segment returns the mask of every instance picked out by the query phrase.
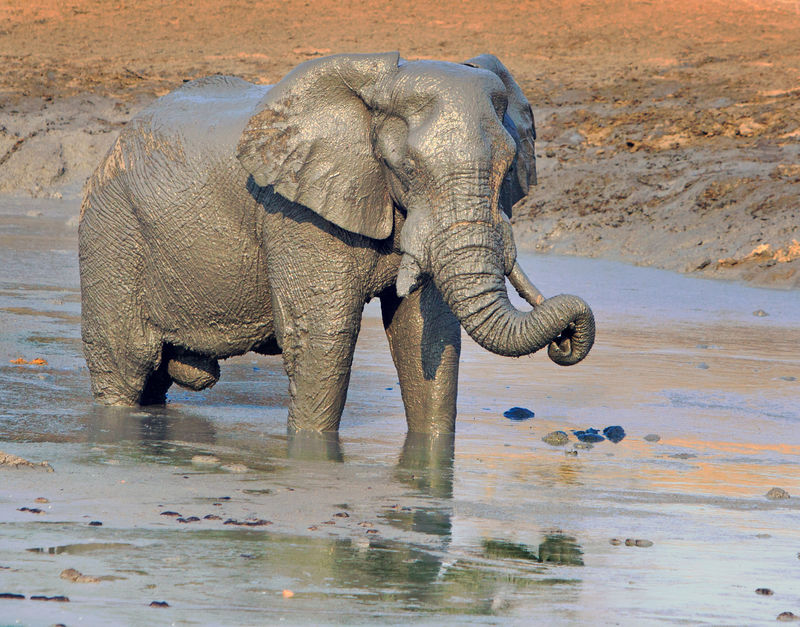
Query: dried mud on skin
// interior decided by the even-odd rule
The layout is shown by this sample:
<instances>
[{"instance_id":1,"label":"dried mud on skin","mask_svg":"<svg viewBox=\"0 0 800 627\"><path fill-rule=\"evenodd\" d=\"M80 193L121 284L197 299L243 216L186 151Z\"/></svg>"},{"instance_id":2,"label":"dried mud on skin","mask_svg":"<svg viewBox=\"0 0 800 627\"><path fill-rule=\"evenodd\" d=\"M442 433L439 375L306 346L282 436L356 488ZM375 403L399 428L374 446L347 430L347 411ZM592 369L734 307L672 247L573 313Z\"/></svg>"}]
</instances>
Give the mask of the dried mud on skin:
<instances>
[{"instance_id":1,"label":"dried mud on skin","mask_svg":"<svg viewBox=\"0 0 800 627\"><path fill-rule=\"evenodd\" d=\"M194 2L190 10L153 0L109 5L74 0L56 5L45 0L11 0L0 8L0 193L77 197L81 186L112 144L120 128L150 101L189 80L214 73L231 74L262 83L274 83L299 62L329 53L399 50L403 57L461 61L483 52L496 53L520 81L537 117L539 185L515 210L515 229L520 249L611 258L706 276L741 279L774 286L800 287L800 7L794 2L775 0L629 3L621 1L498 2L490 9L478 1L409 2L401 13L389 2L265 4Z\"/></svg>"}]
</instances>

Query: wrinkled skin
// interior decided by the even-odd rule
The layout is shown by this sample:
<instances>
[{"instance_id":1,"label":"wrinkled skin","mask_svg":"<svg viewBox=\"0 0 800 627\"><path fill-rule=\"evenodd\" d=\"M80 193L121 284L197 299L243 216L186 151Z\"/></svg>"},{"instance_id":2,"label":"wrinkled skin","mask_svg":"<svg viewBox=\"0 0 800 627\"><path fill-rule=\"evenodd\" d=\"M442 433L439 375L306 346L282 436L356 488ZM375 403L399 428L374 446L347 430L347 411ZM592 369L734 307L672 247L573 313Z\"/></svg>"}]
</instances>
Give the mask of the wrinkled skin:
<instances>
[{"instance_id":1,"label":"wrinkled skin","mask_svg":"<svg viewBox=\"0 0 800 627\"><path fill-rule=\"evenodd\" d=\"M582 360L594 341L592 310L578 297L561 295L545 300L519 268L507 213L535 181L533 117L528 102L506 69L490 54L460 64L430 61L406 62L392 54L336 55L303 63L272 88L218 75L192 82L160 99L131 121L87 185L79 229L83 340L95 398L108 404L162 403L172 382L197 390L214 384L219 376L219 359L251 351L282 355L290 383L289 426L296 429L335 430L340 424L364 302L379 296L386 333L399 378L410 431L441 433L454 431L461 326L482 346L501 355L522 356L549 345L550 359L565 366ZM534 308L529 312L518 311L508 302L505 275Z\"/></svg>"}]
</instances>

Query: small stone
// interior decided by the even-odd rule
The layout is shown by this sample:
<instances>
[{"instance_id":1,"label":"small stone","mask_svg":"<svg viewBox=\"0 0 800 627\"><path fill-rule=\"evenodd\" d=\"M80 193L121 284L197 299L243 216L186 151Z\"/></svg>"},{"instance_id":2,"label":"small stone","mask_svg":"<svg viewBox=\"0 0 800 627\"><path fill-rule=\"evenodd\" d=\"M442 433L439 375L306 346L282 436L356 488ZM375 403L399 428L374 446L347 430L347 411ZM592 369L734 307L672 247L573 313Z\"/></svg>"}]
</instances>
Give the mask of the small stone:
<instances>
[{"instance_id":1,"label":"small stone","mask_svg":"<svg viewBox=\"0 0 800 627\"><path fill-rule=\"evenodd\" d=\"M567 444L569 440L568 434L564 431L552 431L543 437L542 440L546 443L553 446L563 446Z\"/></svg>"},{"instance_id":2,"label":"small stone","mask_svg":"<svg viewBox=\"0 0 800 627\"><path fill-rule=\"evenodd\" d=\"M787 612L783 612L777 616L776 620L781 621L794 621L799 620L799 617L790 611L785 611Z\"/></svg>"},{"instance_id":3,"label":"small stone","mask_svg":"<svg viewBox=\"0 0 800 627\"><path fill-rule=\"evenodd\" d=\"M758 309L758 310L753 311L753 316L760 317L765 317L770 315L762 309Z\"/></svg>"},{"instance_id":4,"label":"small stone","mask_svg":"<svg viewBox=\"0 0 800 627\"><path fill-rule=\"evenodd\" d=\"M196 516L185 517L180 517L175 520L180 523L188 523L197 522L201 519L200 518Z\"/></svg>"},{"instance_id":5,"label":"small stone","mask_svg":"<svg viewBox=\"0 0 800 627\"><path fill-rule=\"evenodd\" d=\"M338 512L333 515L334 517L343 518L348 518L350 515L346 512Z\"/></svg>"},{"instance_id":6,"label":"small stone","mask_svg":"<svg viewBox=\"0 0 800 627\"><path fill-rule=\"evenodd\" d=\"M91 521L87 524L90 526L94 526L96 527L101 526L104 524L100 521L94 520L95 521Z\"/></svg>"},{"instance_id":7,"label":"small stone","mask_svg":"<svg viewBox=\"0 0 800 627\"><path fill-rule=\"evenodd\" d=\"M378 532L378 530L376 529L367 529L366 533L369 534L377 534Z\"/></svg>"},{"instance_id":8,"label":"small stone","mask_svg":"<svg viewBox=\"0 0 800 627\"><path fill-rule=\"evenodd\" d=\"M535 416L534 412L526 408L520 407L512 407L503 413L504 417L514 421L522 421L527 420Z\"/></svg>"},{"instance_id":9,"label":"small stone","mask_svg":"<svg viewBox=\"0 0 800 627\"><path fill-rule=\"evenodd\" d=\"M573 431L574 435L577 437L580 442L596 443L604 441L605 437L599 434L596 429L588 429L584 431Z\"/></svg>"},{"instance_id":10,"label":"small stone","mask_svg":"<svg viewBox=\"0 0 800 627\"><path fill-rule=\"evenodd\" d=\"M25 512L38 515L44 514L44 511L38 508L20 507L22 508L18 508L18 511Z\"/></svg>"},{"instance_id":11,"label":"small stone","mask_svg":"<svg viewBox=\"0 0 800 627\"><path fill-rule=\"evenodd\" d=\"M659 435L655 434L646 434L648 435L644 436L644 440L650 442L658 442L662 439Z\"/></svg>"},{"instance_id":12,"label":"small stone","mask_svg":"<svg viewBox=\"0 0 800 627\"><path fill-rule=\"evenodd\" d=\"M22 594L12 593L0 593L0 599L11 599L24 600L25 598L26 597Z\"/></svg>"},{"instance_id":13,"label":"small stone","mask_svg":"<svg viewBox=\"0 0 800 627\"><path fill-rule=\"evenodd\" d=\"M249 471L249 469L246 465L240 464L227 464L220 467L220 468L228 472L235 473L245 473Z\"/></svg>"},{"instance_id":14,"label":"small stone","mask_svg":"<svg viewBox=\"0 0 800 627\"><path fill-rule=\"evenodd\" d=\"M576 450L565 450L565 455L568 456L576 456L578 455L578 451Z\"/></svg>"},{"instance_id":15,"label":"small stone","mask_svg":"<svg viewBox=\"0 0 800 627\"><path fill-rule=\"evenodd\" d=\"M797 378L793 376L781 376L780 379L788 382L792 382L797 380Z\"/></svg>"},{"instance_id":16,"label":"small stone","mask_svg":"<svg viewBox=\"0 0 800 627\"><path fill-rule=\"evenodd\" d=\"M626 435L624 430L621 426L613 425L614 426L609 426L603 429L603 433L608 440L615 444L620 442Z\"/></svg>"},{"instance_id":17,"label":"small stone","mask_svg":"<svg viewBox=\"0 0 800 627\"><path fill-rule=\"evenodd\" d=\"M149 607L156 607L163 608L170 607L169 603L165 601L152 601L149 605Z\"/></svg>"},{"instance_id":18,"label":"small stone","mask_svg":"<svg viewBox=\"0 0 800 627\"><path fill-rule=\"evenodd\" d=\"M587 450L594 448L594 445L590 442L578 441L574 446L576 449Z\"/></svg>"},{"instance_id":19,"label":"small stone","mask_svg":"<svg viewBox=\"0 0 800 627\"><path fill-rule=\"evenodd\" d=\"M771 596L774 594L773 590L772 590L768 588L757 588L755 591L756 594L761 595L767 596Z\"/></svg>"},{"instance_id":20,"label":"small stone","mask_svg":"<svg viewBox=\"0 0 800 627\"><path fill-rule=\"evenodd\" d=\"M333 520L327 520L329 521L325 521L321 524L330 525L334 525L337 523Z\"/></svg>"},{"instance_id":21,"label":"small stone","mask_svg":"<svg viewBox=\"0 0 800 627\"><path fill-rule=\"evenodd\" d=\"M213 514L208 514L203 517L204 520L221 520L221 517L217 515Z\"/></svg>"},{"instance_id":22,"label":"small stone","mask_svg":"<svg viewBox=\"0 0 800 627\"><path fill-rule=\"evenodd\" d=\"M312 525L308 527L307 530L312 531L317 531L318 529L319 528L315 525Z\"/></svg>"},{"instance_id":23,"label":"small stone","mask_svg":"<svg viewBox=\"0 0 800 627\"><path fill-rule=\"evenodd\" d=\"M102 580L96 577L84 575L75 569L70 568L63 570L60 574L60 578L76 583L98 583Z\"/></svg>"},{"instance_id":24,"label":"small stone","mask_svg":"<svg viewBox=\"0 0 800 627\"><path fill-rule=\"evenodd\" d=\"M653 546L654 543L652 541L644 539L636 539L634 543L636 545L634 546L645 548Z\"/></svg>"},{"instance_id":25,"label":"small stone","mask_svg":"<svg viewBox=\"0 0 800 627\"><path fill-rule=\"evenodd\" d=\"M44 504L49 503L49 501L47 498L43 497L37 497L37 498L33 500L37 503Z\"/></svg>"},{"instance_id":26,"label":"small stone","mask_svg":"<svg viewBox=\"0 0 800 627\"><path fill-rule=\"evenodd\" d=\"M614 546L618 546L622 544L622 540L621 540L617 538L613 538L609 540L609 543Z\"/></svg>"},{"instance_id":27,"label":"small stone","mask_svg":"<svg viewBox=\"0 0 800 627\"><path fill-rule=\"evenodd\" d=\"M160 513L161 516L174 517L180 517L181 515L180 513L172 511L164 511Z\"/></svg>"},{"instance_id":28,"label":"small stone","mask_svg":"<svg viewBox=\"0 0 800 627\"><path fill-rule=\"evenodd\" d=\"M701 362L696 365L696 368L705 370L709 369L709 366L705 362Z\"/></svg>"},{"instance_id":29,"label":"small stone","mask_svg":"<svg viewBox=\"0 0 800 627\"><path fill-rule=\"evenodd\" d=\"M65 596L60 595L54 596L49 597L44 595L31 595L30 600L42 601L61 602L69 602L69 598Z\"/></svg>"},{"instance_id":30,"label":"small stone","mask_svg":"<svg viewBox=\"0 0 800 627\"><path fill-rule=\"evenodd\" d=\"M629 538L625 540L625 545L628 546L634 546L635 544L635 539Z\"/></svg>"},{"instance_id":31,"label":"small stone","mask_svg":"<svg viewBox=\"0 0 800 627\"><path fill-rule=\"evenodd\" d=\"M282 596L285 598L291 598L295 595L293 591L288 589L284 589L282 592Z\"/></svg>"},{"instance_id":32,"label":"small stone","mask_svg":"<svg viewBox=\"0 0 800 627\"><path fill-rule=\"evenodd\" d=\"M774 500L789 499L790 497L789 493L785 490L781 488L777 487L772 487L765 495L766 499Z\"/></svg>"},{"instance_id":33,"label":"small stone","mask_svg":"<svg viewBox=\"0 0 800 627\"><path fill-rule=\"evenodd\" d=\"M196 455L191 458L191 463L195 465L217 465L220 463L220 459L215 456L211 455Z\"/></svg>"}]
</instances>

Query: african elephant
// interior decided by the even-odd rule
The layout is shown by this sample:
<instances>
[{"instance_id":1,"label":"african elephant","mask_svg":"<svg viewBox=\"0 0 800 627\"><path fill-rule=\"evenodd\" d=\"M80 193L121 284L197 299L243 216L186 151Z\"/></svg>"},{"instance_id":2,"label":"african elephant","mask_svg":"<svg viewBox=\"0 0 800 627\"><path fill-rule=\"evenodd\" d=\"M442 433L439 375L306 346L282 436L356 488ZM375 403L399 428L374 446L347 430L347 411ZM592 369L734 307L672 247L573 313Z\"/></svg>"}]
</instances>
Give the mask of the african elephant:
<instances>
[{"instance_id":1,"label":"african elephant","mask_svg":"<svg viewBox=\"0 0 800 627\"><path fill-rule=\"evenodd\" d=\"M342 412L364 303L378 296L411 432L454 431L461 325L480 346L502 355L521 356L548 346L552 361L566 366L584 359L595 338L591 309L578 297L563 295L544 300L515 263L516 250L506 214L535 181L533 118L529 103L505 67L491 54L462 63L402 60L397 53L335 55L304 62L274 86L255 85L235 77L213 76L189 82L156 101L130 121L86 186L79 227L83 343L95 398L109 404L163 403L170 383L201 390L219 379L218 359L253 351L281 355L289 378L289 426L296 429L337 430ZM525 313L509 304L505 275L535 308Z\"/></svg>"}]
</instances>

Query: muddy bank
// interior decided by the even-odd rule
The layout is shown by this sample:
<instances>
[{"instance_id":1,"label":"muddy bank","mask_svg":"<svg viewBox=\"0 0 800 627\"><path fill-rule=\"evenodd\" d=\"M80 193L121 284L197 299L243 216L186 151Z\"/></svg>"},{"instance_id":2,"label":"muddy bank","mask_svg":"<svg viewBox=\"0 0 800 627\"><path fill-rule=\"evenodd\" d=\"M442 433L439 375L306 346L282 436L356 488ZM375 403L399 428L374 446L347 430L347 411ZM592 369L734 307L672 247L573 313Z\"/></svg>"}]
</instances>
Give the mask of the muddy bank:
<instances>
[{"instance_id":1,"label":"muddy bank","mask_svg":"<svg viewBox=\"0 0 800 627\"><path fill-rule=\"evenodd\" d=\"M563 0L548 4L500 2L489 12L481 2L410 3L402 13L388 3L362 1L344 7L331 3L283 6L195 2L187 11L150 0L105 6L74 0L55 7L46 1L12 2L0 9L0 57L5 69L0 81L0 193L74 197L123 124L143 106L187 80L212 73L234 74L263 83L275 82L292 67L309 58L339 51L369 52L393 47L407 57L460 61L485 51L495 52L519 79L537 115L540 186L517 209L515 221L523 250L616 259L709 277L739 279L777 287L800 287L800 28L800 11L795 3L780 0L640 3Z\"/></svg>"}]
</instances>

